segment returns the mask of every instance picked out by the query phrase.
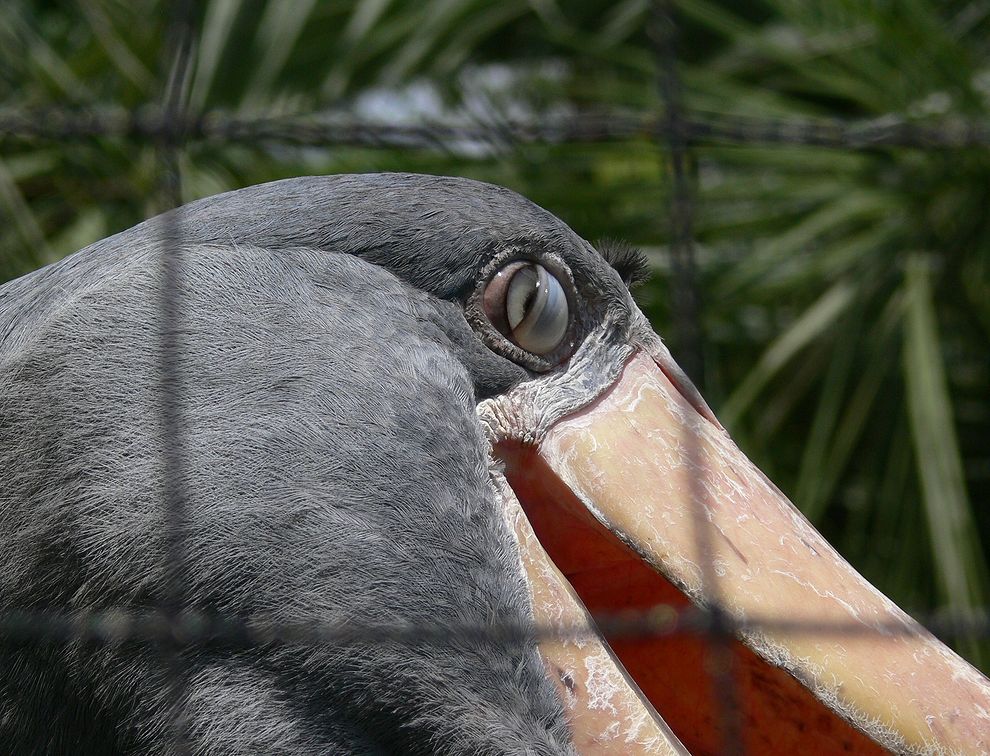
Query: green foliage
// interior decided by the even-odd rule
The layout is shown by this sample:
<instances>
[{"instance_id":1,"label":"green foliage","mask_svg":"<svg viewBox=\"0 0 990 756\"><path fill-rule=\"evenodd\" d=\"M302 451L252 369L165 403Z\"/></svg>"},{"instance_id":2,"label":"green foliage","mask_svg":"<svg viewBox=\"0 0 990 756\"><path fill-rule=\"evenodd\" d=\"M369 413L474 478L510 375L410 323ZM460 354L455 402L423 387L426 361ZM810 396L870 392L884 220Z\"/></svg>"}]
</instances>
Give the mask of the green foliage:
<instances>
[{"instance_id":1,"label":"green foliage","mask_svg":"<svg viewBox=\"0 0 990 756\"><path fill-rule=\"evenodd\" d=\"M865 575L902 605L919 609L988 606L990 584L983 545L990 537L990 196L990 151L707 145L692 149L706 370L698 380L739 443ZM184 103L194 114L218 107L245 115L354 111L390 119L444 114L484 120L602 108L660 111L655 58L646 34L648 1L474 0L211 0L202 4ZM755 4L679 0L680 62L688 108L739 117L943 120L954 117L987 119L990 106L990 7L984 3L907 0L768 0ZM553 210L589 239L614 235L642 245L657 268L653 281L639 291L640 300L661 334L669 331L668 172L663 148L642 138L597 145L487 146L426 151L205 143L191 144L180 161L184 199L290 175L344 171L408 170L465 175L508 185ZM162 62L169 3L153 0L82 0L74 5L24 0L0 4L0 98L4 107L114 103L131 110L160 97L167 67ZM0 145L0 280L18 275L137 222L159 208L155 152L150 145L116 138L61 144L7 138ZM963 649L985 664L979 645Z\"/></svg>"},{"instance_id":2,"label":"green foliage","mask_svg":"<svg viewBox=\"0 0 990 756\"><path fill-rule=\"evenodd\" d=\"M904 605L964 610L989 603L990 585L983 546L990 531L987 507L990 406L987 314L990 310L990 233L986 212L990 157L986 150L863 149L854 152L814 148L712 148L698 151L699 237L715 260L705 271L707 332L712 336L709 385L732 433L808 515L867 576ZM925 123L965 116L986 121L990 100L986 13L966 4L838 2L766 2L770 16L753 24L712 3L684 2L681 11L719 34L725 44L689 72L690 92L695 108L784 117L904 118ZM966 653L986 664L986 649L969 643Z\"/></svg>"}]
</instances>

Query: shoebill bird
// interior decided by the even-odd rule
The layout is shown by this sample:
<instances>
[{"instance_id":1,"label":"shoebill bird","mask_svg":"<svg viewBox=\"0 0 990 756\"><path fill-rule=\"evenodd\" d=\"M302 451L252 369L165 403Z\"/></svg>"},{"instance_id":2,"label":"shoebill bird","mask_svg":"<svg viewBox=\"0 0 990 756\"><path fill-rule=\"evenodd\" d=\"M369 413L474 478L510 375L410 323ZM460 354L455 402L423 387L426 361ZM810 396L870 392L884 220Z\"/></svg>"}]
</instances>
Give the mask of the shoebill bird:
<instances>
[{"instance_id":1,"label":"shoebill bird","mask_svg":"<svg viewBox=\"0 0 990 756\"><path fill-rule=\"evenodd\" d=\"M594 626L589 613L716 604L742 628L730 642L739 745L754 754L990 751L990 684L860 577L738 450L634 303L626 284L642 271L635 254L595 248L551 214L506 189L462 179L388 174L298 178L248 188L190 203L172 216L182 262L173 311L185 493L183 588L189 608L235 618L416 627ZM691 636L530 636L509 644L495 634L452 632L444 643L360 642L239 647L193 645L182 652L185 685L178 699L167 696L167 667L153 645L0 642L0 748L10 753L168 753L174 716L180 716L189 752L206 754L421 753L716 753L727 730L708 672L706 642ZM165 592L167 547L164 483L160 319L164 222L155 218L0 288L0 606L9 609L89 611L153 608ZM841 626L849 632L808 632L787 622Z\"/></svg>"}]
</instances>

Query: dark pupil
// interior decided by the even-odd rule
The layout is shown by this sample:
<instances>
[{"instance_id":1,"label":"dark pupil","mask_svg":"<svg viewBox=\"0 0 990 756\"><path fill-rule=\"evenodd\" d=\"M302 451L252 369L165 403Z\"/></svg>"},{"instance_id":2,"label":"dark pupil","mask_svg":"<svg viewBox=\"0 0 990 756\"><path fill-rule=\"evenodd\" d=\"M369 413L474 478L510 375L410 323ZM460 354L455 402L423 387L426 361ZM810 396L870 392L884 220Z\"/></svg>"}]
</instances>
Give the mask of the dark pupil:
<instances>
[{"instance_id":1,"label":"dark pupil","mask_svg":"<svg viewBox=\"0 0 990 756\"><path fill-rule=\"evenodd\" d=\"M524 301L523 308L524 313L528 314L538 293L538 277L536 282L534 282L529 291Z\"/></svg>"}]
</instances>

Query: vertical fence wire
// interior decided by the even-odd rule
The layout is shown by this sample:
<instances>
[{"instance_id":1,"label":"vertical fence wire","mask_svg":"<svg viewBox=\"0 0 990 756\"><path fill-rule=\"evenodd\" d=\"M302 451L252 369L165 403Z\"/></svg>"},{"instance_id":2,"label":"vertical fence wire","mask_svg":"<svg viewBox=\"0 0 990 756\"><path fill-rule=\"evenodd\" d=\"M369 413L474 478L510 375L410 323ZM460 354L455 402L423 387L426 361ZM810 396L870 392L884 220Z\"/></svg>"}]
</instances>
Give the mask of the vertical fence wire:
<instances>
[{"instance_id":1,"label":"vertical fence wire","mask_svg":"<svg viewBox=\"0 0 990 756\"><path fill-rule=\"evenodd\" d=\"M161 216L160 369L161 425L163 444L163 483L165 512L164 589L162 608L168 627L162 647L167 678L167 703L171 716L174 752L182 756L190 752L183 712L188 680L184 659L187 652L180 630L180 619L186 607L186 535L188 528L188 487L186 475L187 431L182 412L183 378L182 360L182 224L179 152L183 143L183 103L193 40L193 3L183 0L173 7L166 41L163 68L167 73L163 96L163 125L157 143L160 200L170 210Z\"/></svg>"},{"instance_id":2,"label":"vertical fence wire","mask_svg":"<svg viewBox=\"0 0 990 756\"><path fill-rule=\"evenodd\" d=\"M652 0L649 30L657 71L662 116L659 120L665 127L658 135L661 145L666 147L670 175L669 188L670 248L671 254L673 319L679 357L685 370L694 381L701 381L704 372L702 344L701 311L693 233L694 193L689 169L690 157L685 131L681 85L678 71L677 30L673 9L669 0ZM707 509L715 503L708 501L708 492L698 472L691 475L689 495L693 538L701 572L702 592L707 597L709 627L705 637L708 681L720 734L721 753L732 756L743 753L740 712L732 646L733 635L723 608L714 561L714 544ZM688 470L704 470L700 437L689 422L685 424L682 440L689 461ZM706 422L697 415L693 421Z\"/></svg>"},{"instance_id":3,"label":"vertical fence wire","mask_svg":"<svg viewBox=\"0 0 990 756\"><path fill-rule=\"evenodd\" d=\"M701 325L701 301L695 253L694 232L694 195L688 139L688 126L684 111L682 87L678 70L677 31L673 8L668 0L653 0L649 31L655 60L662 113L658 119L658 141L666 144L670 177L669 215L671 227L669 244L673 285L671 293L673 304L672 308L673 332L680 364L699 388L704 389L704 358Z\"/></svg>"}]
</instances>

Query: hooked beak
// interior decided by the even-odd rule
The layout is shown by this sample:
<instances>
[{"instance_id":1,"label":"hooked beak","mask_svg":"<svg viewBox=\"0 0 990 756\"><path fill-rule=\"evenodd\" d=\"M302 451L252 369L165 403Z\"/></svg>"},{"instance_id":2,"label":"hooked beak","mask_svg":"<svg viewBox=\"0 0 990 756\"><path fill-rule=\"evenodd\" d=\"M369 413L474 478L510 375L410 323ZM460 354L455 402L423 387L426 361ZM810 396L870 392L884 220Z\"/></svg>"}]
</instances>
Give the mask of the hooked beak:
<instances>
[{"instance_id":1,"label":"hooked beak","mask_svg":"<svg viewBox=\"0 0 990 756\"><path fill-rule=\"evenodd\" d=\"M590 405L553 423L535 444L496 439L495 454L505 463L507 514L517 537L537 623L593 626L586 612L651 611L658 628L676 629L676 610L691 605L718 607L737 633L729 642L740 750L756 753L984 752L990 749L990 683L863 579L737 448L663 348L637 351L626 363L619 379ZM579 752L717 753L727 732L718 709L725 691L713 690L709 672L711 639L667 631L653 635L549 639L540 643L548 673L558 682Z\"/></svg>"}]
</instances>

